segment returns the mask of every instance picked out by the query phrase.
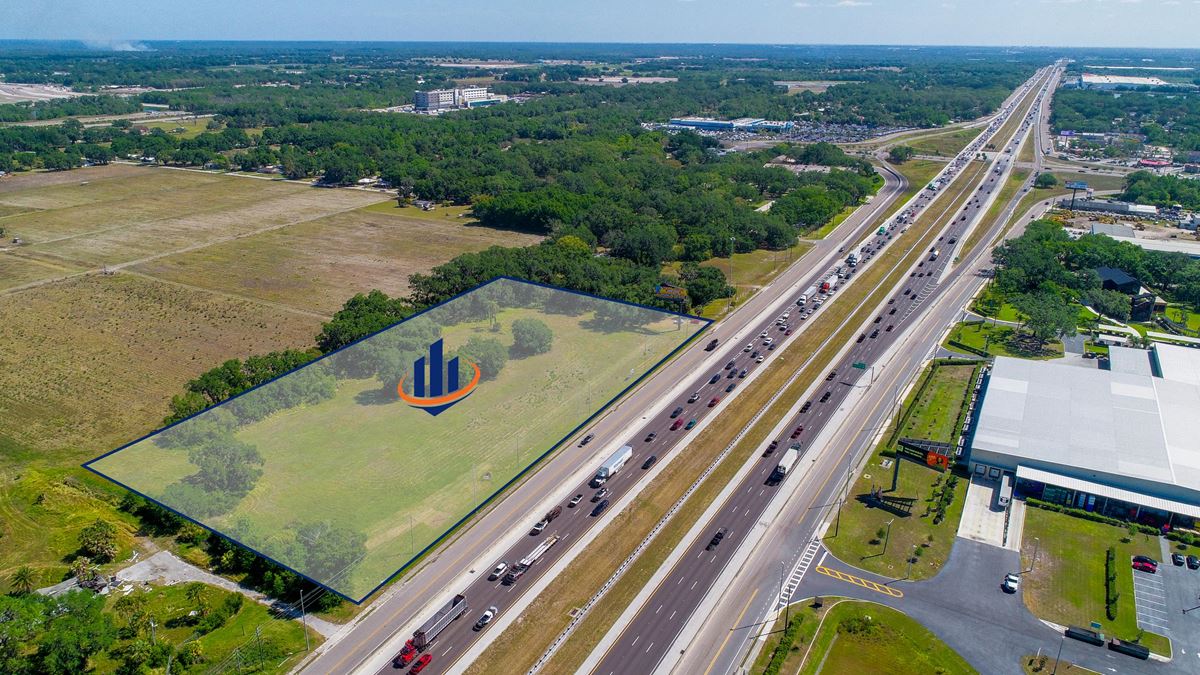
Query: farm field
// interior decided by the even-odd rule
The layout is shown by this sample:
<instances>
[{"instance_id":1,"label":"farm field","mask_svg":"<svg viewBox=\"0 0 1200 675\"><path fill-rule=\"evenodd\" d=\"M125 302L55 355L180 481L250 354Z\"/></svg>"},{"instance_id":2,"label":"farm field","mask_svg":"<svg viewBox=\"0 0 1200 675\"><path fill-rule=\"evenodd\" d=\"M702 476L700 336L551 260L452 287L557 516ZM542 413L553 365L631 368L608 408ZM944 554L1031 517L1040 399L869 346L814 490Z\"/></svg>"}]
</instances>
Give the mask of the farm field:
<instances>
[{"instance_id":1,"label":"farm field","mask_svg":"<svg viewBox=\"0 0 1200 675\"><path fill-rule=\"evenodd\" d=\"M390 200L362 208L351 210L195 250L152 260L132 268L136 271L175 282L279 303L331 315L355 292L378 288L391 296L407 294L409 274L427 271L463 252L482 250L491 246L526 246L541 240L538 236L471 225L469 220L446 215L463 209L440 209L427 213L413 207L399 208Z\"/></svg>"},{"instance_id":2,"label":"farm field","mask_svg":"<svg viewBox=\"0 0 1200 675\"><path fill-rule=\"evenodd\" d=\"M449 355L472 339L494 340L514 350L513 321L530 318L544 322L554 334L549 352L510 358L493 380L485 379L463 404L436 418L399 401L393 387L370 373L397 350L405 367L433 334L406 323L179 426L159 442L151 438L90 463L89 468L157 499L351 597L359 599L425 549L588 418L703 327L703 321L682 321L656 310L639 309L635 324L614 323L603 310L617 304L512 281L499 281L413 319L439 328ZM175 437L198 438L222 418L266 407L279 411L264 418L237 423L231 437L256 449L263 459L261 477L239 502L207 514L198 512L210 507L174 497L196 471L187 448L167 448ZM361 536L364 553L349 575L332 575L299 559L286 533L317 522ZM313 368L334 374L334 389L321 401L282 408L269 404ZM462 319L463 312L477 305L475 295L493 290L502 307L494 318ZM551 295L542 307L518 299L530 289Z\"/></svg>"}]
</instances>

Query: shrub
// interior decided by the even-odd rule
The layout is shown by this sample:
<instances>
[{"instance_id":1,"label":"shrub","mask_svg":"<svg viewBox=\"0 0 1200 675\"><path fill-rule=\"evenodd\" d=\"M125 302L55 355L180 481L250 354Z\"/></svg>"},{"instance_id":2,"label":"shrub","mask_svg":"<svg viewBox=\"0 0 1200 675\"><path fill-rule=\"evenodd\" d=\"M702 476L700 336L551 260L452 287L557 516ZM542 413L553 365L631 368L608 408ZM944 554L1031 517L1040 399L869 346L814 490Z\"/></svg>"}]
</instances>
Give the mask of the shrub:
<instances>
[{"instance_id":1,"label":"shrub","mask_svg":"<svg viewBox=\"0 0 1200 675\"><path fill-rule=\"evenodd\" d=\"M1114 547L1109 547L1106 552L1105 571L1105 608L1107 617L1110 621L1116 619L1117 603L1119 599L1119 593L1116 589L1116 556Z\"/></svg>"}]
</instances>

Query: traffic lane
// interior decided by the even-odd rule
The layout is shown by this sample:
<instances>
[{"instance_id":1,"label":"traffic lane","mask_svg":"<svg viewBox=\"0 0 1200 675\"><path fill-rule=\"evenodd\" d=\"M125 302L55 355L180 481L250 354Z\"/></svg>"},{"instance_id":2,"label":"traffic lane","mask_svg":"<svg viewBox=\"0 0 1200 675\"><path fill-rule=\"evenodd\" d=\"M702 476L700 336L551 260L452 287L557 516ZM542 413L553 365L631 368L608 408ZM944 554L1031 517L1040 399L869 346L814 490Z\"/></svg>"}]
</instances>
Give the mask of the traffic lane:
<instances>
[{"instance_id":1,"label":"traffic lane","mask_svg":"<svg viewBox=\"0 0 1200 675\"><path fill-rule=\"evenodd\" d=\"M653 431L656 435L654 439L648 442L644 440L642 442L643 447L639 449L636 445L633 456L628 463L635 464L639 461L645 461L644 458L649 457L653 450L663 453L667 452L675 445L668 438L658 434L664 433L659 430L664 423L664 419L669 420L669 412L652 423L642 428L642 438L644 439ZM446 628L438 637L438 641L444 645L453 641L461 641L464 637L468 642L478 638L478 636L467 632L467 623L456 621ZM544 568L552 563L557 556L561 554L562 548L557 544L525 574L524 578L528 580L537 576L538 567ZM506 562L511 560L516 561L521 559L520 551L528 549L528 544L522 543L509 549L502 560ZM759 326L751 331L758 330L761 335L762 329L765 326L768 331L770 327L774 325L774 319L772 315L764 315ZM700 386L709 388L708 395L714 390L720 387L722 395L727 394L724 390L728 385L721 387L721 381L713 383L708 380L704 380L705 384ZM610 500L618 499L623 493L613 488L609 488L611 492L604 497ZM628 475L628 470L623 470L617 474L611 482L615 482L623 476ZM586 519L581 521L577 518L575 522L581 522L580 529L589 527L591 523ZM827 272L822 272L809 279L810 282L824 277ZM454 652L454 644L450 644L444 647L444 651L448 653ZM737 366L749 368L759 365L752 360L748 364L744 364ZM494 599L498 602L503 602L503 596L499 597L485 596L485 600ZM857 240L857 237L865 235L868 230L864 229L863 231L855 233L853 240ZM516 584L506 587L501 588L507 588L506 593L511 593ZM472 603L471 596L476 594L473 591L468 597L468 603ZM760 339L756 338L757 343L761 346L765 346ZM866 225L870 220L865 218L862 224ZM686 403L685 395L681 395L681 400ZM733 361L737 364L739 360L735 357ZM434 663L430 662L429 667L434 667ZM387 672L386 667L379 672ZM793 331L793 336L784 336L787 337L792 337L797 334ZM882 205L874 211L877 211L884 206ZM669 423L665 428L669 431ZM470 586L467 591L474 590ZM560 551L556 556L554 551ZM436 669L428 672L437 672ZM705 409L700 409L702 414ZM522 583L518 579L517 584ZM440 665L446 662L439 662ZM436 646L433 651L437 651ZM500 608L502 612L504 608Z\"/></svg>"},{"instance_id":2,"label":"traffic lane","mask_svg":"<svg viewBox=\"0 0 1200 675\"><path fill-rule=\"evenodd\" d=\"M641 653L635 652L632 647L628 650L619 650L623 639L619 638L617 642L601 662L598 670L605 672L611 655L615 652L625 655L618 658L617 667L626 668L643 668L657 666L670 643L661 644L659 651L653 651L655 640L649 640L645 651ZM850 388L846 387L826 391L814 405L819 406L811 418L812 434L819 434L828 420L825 416L826 410L833 410L843 402ZM888 347L897 334L893 331L878 334L864 349L861 342L852 347L840 363L840 367L846 367L867 354ZM743 517L747 519L752 510L757 514L761 514L769 499L764 494L747 507ZM691 595L672 596L672 601L676 606L684 605L688 617L698 602L694 604L687 602ZM946 231L960 234L965 227L965 220L959 219L952 222ZM913 304L918 305L938 290L938 284L933 284L928 296L912 299ZM940 259L933 267L940 272L947 262L948 256ZM645 607L635 617L630 626L637 627L640 617L645 616ZM860 370L852 380L854 387L864 374ZM636 640L640 639L642 633L638 631L629 633ZM798 424L801 416L809 413L799 413L791 424ZM726 512L725 518L736 518L738 514ZM709 584L715 581L717 575L712 573ZM909 295L907 289L899 297ZM885 336L883 340L877 340L880 334Z\"/></svg>"}]
</instances>

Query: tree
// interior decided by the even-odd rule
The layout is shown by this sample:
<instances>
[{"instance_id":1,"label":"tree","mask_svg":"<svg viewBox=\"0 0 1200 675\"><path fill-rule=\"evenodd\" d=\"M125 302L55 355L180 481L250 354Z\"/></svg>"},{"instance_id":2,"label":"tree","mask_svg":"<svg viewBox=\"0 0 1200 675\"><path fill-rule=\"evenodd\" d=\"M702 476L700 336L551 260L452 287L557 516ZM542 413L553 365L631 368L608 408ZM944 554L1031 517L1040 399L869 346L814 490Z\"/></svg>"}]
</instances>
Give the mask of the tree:
<instances>
[{"instance_id":1,"label":"tree","mask_svg":"<svg viewBox=\"0 0 1200 675\"><path fill-rule=\"evenodd\" d=\"M236 439L231 435L225 435L209 441L189 451L189 461L200 469L188 480L210 491L242 496L250 491L262 473L263 458L254 445Z\"/></svg>"},{"instance_id":2,"label":"tree","mask_svg":"<svg viewBox=\"0 0 1200 675\"><path fill-rule=\"evenodd\" d=\"M11 586L16 593L22 595L32 592L36 579L34 570L29 565L23 565L15 571L10 579Z\"/></svg>"},{"instance_id":3,"label":"tree","mask_svg":"<svg viewBox=\"0 0 1200 675\"><path fill-rule=\"evenodd\" d=\"M494 379L505 366L508 358L508 351L497 339L472 336L464 345L457 350L458 356L479 366L481 373L481 378L487 380Z\"/></svg>"},{"instance_id":4,"label":"tree","mask_svg":"<svg viewBox=\"0 0 1200 675\"><path fill-rule=\"evenodd\" d=\"M1107 290L1099 289L1089 293L1088 299L1093 308L1101 314L1123 322L1128 320L1131 312L1131 304L1130 297L1116 290Z\"/></svg>"},{"instance_id":5,"label":"tree","mask_svg":"<svg viewBox=\"0 0 1200 675\"><path fill-rule=\"evenodd\" d=\"M209 610L209 606L205 594L205 587L203 583L199 582L192 582L187 585L185 589L185 594L188 600L194 604L198 615L202 617L208 614Z\"/></svg>"},{"instance_id":6,"label":"tree","mask_svg":"<svg viewBox=\"0 0 1200 675\"><path fill-rule=\"evenodd\" d=\"M900 164L905 162L912 158L916 153L914 148L906 145L896 145L889 149L888 155L889 159L892 163Z\"/></svg>"},{"instance_id":7,"label":"tree","mask_svg":"<svg viewBox=\"0 0 1200 675\"><path fill-rule=\"evenodd\" d=\"M304 551L305 559L304 571L309 576L329 583L337 579L346 578L350 569L366 554L366 536L359 532L325 523L310 523L300 527L297 532L297 540Z\"/></svg>"},{"instance_id":8,"label":"tree","mask_svg":"<svg viewBox=\"0 0 1200 675\"><path fill-rule=\"evenodd\" d=\"M117 553L116 537L117 533L116 528L109 522L98 518L79 533L79 545L82 552L93 560L101 563L111 561Z\"/></svg>"},{"instance_id":9,"label":"tree","mask_svg":"<svg viewBox=\"0 0 1200 675\"><path fill-rule=\"evenodd\" d=\"M1047 189L1055 187L1059 184L1059 180L1053 173L1044 172L1039 175L1035 181L1035 187L1042 189Z\"/></svg>"},{"instance_id":10,"label":"tree","mask_svg":"<svg viewBox=\"0 0 1200 675\"><path fill-rule=\"evenodd\" d=\"M1048 291L1027 294L1019 297L1014 304L1027 318L1025 327L1039 342L1044 343L1052 339L1075 335L1077 312L1073 305L1056 293Z\"/></svg>"},{"instance_id":11,"label":"tree","mask_svg":"<svg viewBox=\"0 0 1200 675\"><path fill-rule=\"evenodd\" d=\"M514 356L519 357L545 353L551 350L554 335L552 330L541 320L534 318L521 318L513 321L512 330L514 341L511 352Z\"/></svg>"},{"instance_id":12,"label":"tree","mask_svg":"<svg viewBox=\"0 0 1200 675\"><path fill-rule=\"evenodd\" d=\"M35 671L52 675L73 675L86 671L89 657L109 647L116 637L116 630L110 615L104 612L105 597L81 590L70 592L58 597L48 613L50 619L38 643L37 651L33 658Z\"/></svg>"}]
</instances>

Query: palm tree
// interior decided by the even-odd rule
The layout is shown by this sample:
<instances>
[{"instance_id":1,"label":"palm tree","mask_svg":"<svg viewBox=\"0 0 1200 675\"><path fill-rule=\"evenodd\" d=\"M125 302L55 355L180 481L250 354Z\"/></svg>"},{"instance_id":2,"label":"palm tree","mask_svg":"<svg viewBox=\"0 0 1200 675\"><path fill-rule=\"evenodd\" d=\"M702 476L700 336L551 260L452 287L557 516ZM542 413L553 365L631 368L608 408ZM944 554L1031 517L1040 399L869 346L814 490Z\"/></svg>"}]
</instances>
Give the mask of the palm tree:
<instances>
[{"instance_id":1,"label":"palm tree","mask_svg":"<svg viewBox=\"0 0 1200 675\"><path fill-rule=\"evenodd\" d=\"M35 580L35 572L30 566L25 565L18 568L13 574L11 578L11 585L14 591L19 594L27 594L33 591Z\"/></svg>"}]
</instances>

